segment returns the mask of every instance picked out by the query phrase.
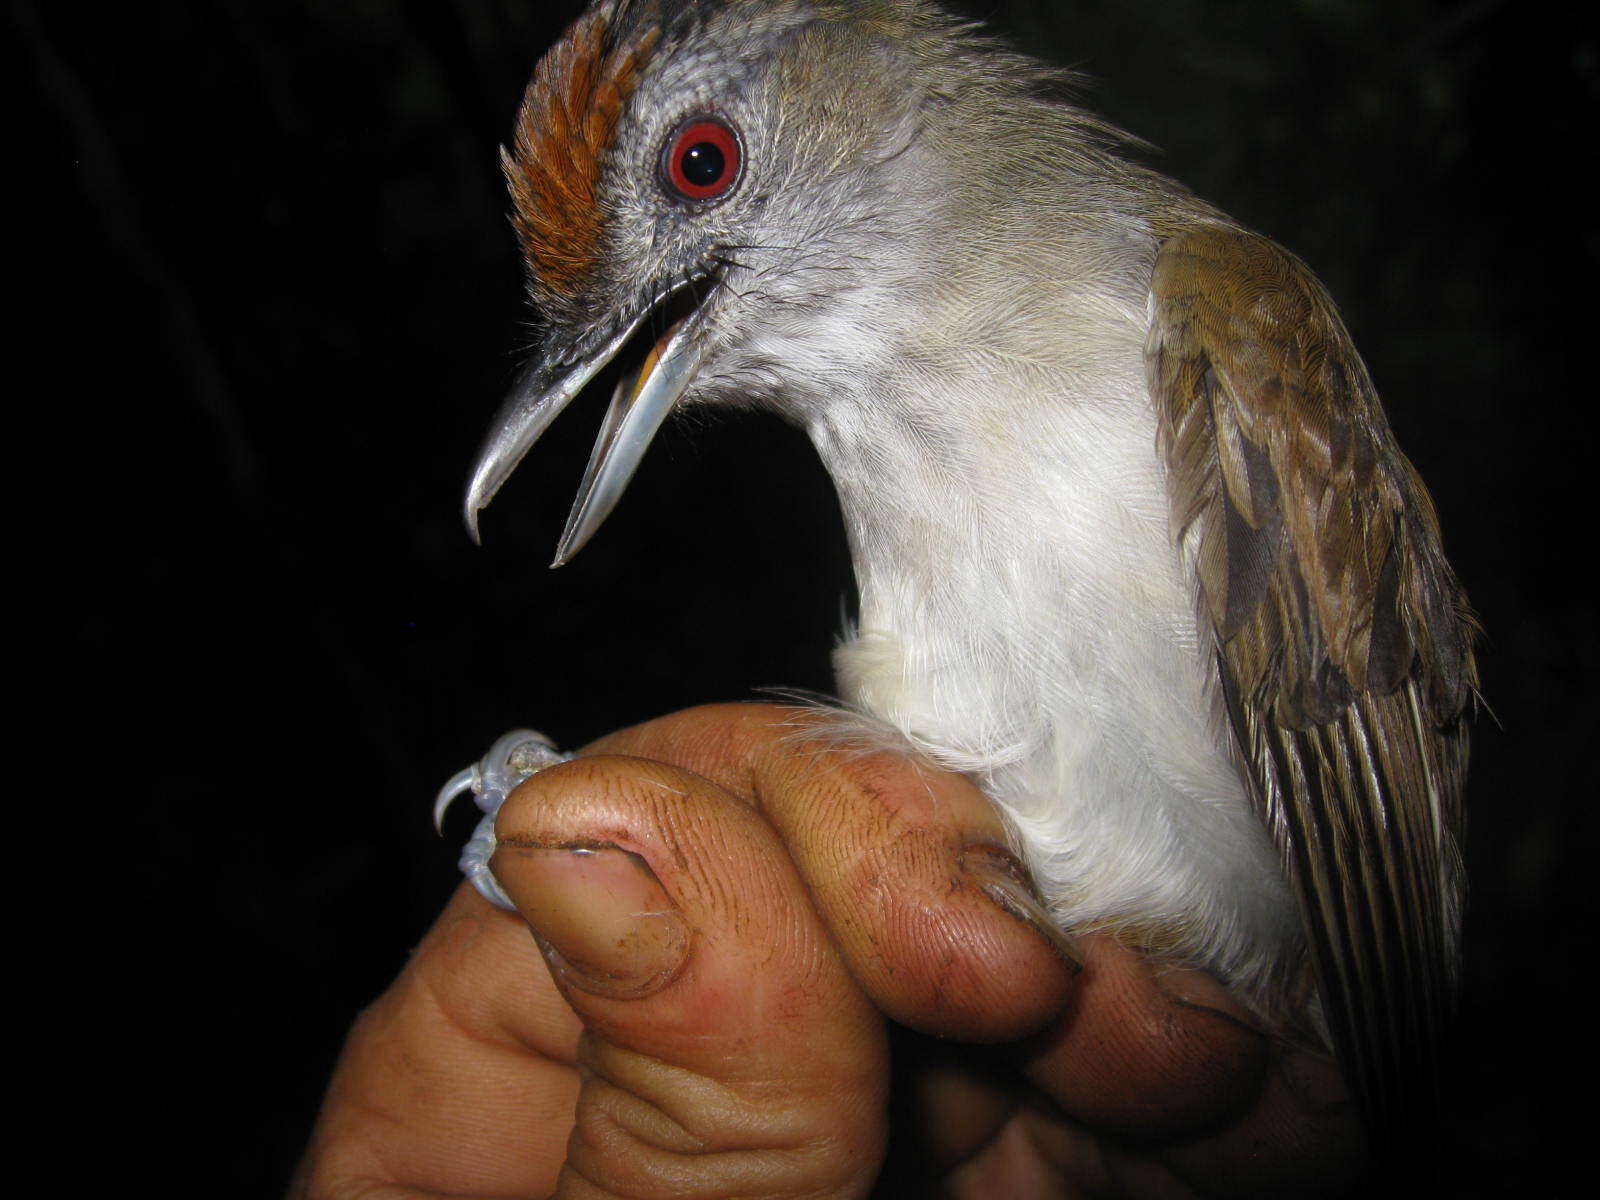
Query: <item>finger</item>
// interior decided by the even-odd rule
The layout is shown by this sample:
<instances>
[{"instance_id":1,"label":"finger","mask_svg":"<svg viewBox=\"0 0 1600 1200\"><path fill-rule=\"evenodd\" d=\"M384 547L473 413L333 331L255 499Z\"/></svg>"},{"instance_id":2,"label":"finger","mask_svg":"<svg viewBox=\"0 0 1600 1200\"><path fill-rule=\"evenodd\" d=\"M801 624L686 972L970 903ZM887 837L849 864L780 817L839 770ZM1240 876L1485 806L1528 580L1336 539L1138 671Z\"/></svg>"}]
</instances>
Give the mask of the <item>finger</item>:
<instances>
[{"instance_id":1,"label":"finger","mask_svg":"<svg viewBox=\"0 0 1600 1200\"><path fill-rule=\"evenodd\" d=\"M862 753L831 742L816 715L790 707L749 704L698 708L610 736L595 748L672 759L754 799L781 837L855 978L880 1009L903 1024L938 1035L983 1041L1008 1040L1040 1028L1064 1005L1077 965L1073 948L1048 918L1022 867L1007 847L1006 832L992 805L970 781L893 752Z\"/></svg>"},{"instance_id":2,"label":"finger","mask_svg":"<svg viewBox=\"0 0 1600 1200\"><path fill-rule=\"evenodd\" d=\"M991 1127L972 1139L951 1179L953 1195L1088 1194L1153 1196L1298 1194L1308 1175L1336 1180L1341 1150L1324 1144L1320 1131L1295 1124L1280 1104L1264 1100L1274 1093L1271 1045L1253 1026L1252 1017L1212 977L1152 961L1103 934L1079 939L1086 963L1066 1010L1050 1030L1014 1048L1037 1092L1030 1096L1011 1088L1009 1109L990 1101ZM925 1102L935 1111L953 1100L949 1079L933 1078L929 1084L941 1090Z\"/></svg>"},{"instance_id":3,"label":"finger","mask_svg":"<svg viewBox=\"0 0 1600 1200\"><path fill-rule=\"evenodd\" d=\"M1019 874L994 807L970 781L896 754L840 751L811 713L768 705L726 705L695 709L611 735L602 746L653 756L676 755L690 766L754 797L780 833L856 978L886 1013L915 1028L968 1040L1006 1040L1035 1033L1026 1050L1031 1077L1063 1111L1085 1124L1141 1137L1182 1136L1220 1127L1257 1103L1271 1050L1250 1014L1210 977L1150 960L1103 934L1063 941Z\"/></svg>"},{"instance_id":4,"label":"finger","mask_svg":"<svg viewBox=\"0 0 1600 1200\"><path fill-rule=\"evenodd\" d=\"M1017 1170L1042 1170L1070 1193L1160 1195L1150 1171L1169 1178L1174 1174L1151 1157L1152 1145L1182 1144L1172 1166L1197 1179L1230 1178L1235 1172L1206 1173L1250 1140L1223 1138L1251 1117L1251 1138L1292 1134L1280 1106L1272 1110L1276 1123L1255 1118L1269 1089L1273 1048L1248 1013L1210 976L1150 960L1104 934L1078 938L1085 962L1068 1003L1050 1028L1008 1049L1033 1087L1021 1086L976 1057L977 1047L946 1050L947 1067L919 1079L920 1107L940 1131L940 1148L978 1194L1014 1194L996 1181L1011 1179Z\"/></svg>"},{"instance_id":5,"label":"finger","mask_svg":"<svg viewBox=\"0 0 1600 1200\"><path fill-rule=\"evenodd\" d=\"M1327 1054L1304 1048L1290 1048L1274 1058L1256 1100L1238 1120L1206 1136L1197 1137L1163 1152L1162 1159L1175 1173L1184 1178L1228 1181L1220 1195L1243 1197L1274 1197L1288 1195L1353 1196L1371 1162L1357 1111L1335 1063ZM1391 1184L1395 1194L1430 1194L1429 1180L1402 1176Z\"/></svg>"},{"instance_id":6,"label":"finger","mask_svg":"<svg viewBox=\"0 0 1600 1200\"><path fill-rule=\"evenodd\" d=\"M1150 959L1102 933L1079 938L1086 964L1070 1003L1053 1028L1027 1046L1026 1067L1029 1077L1073 1119L1091 1127L1142 1139L1185 1137L1233 1122L1258 1101L1271 1055L1271 1044L1254 1019L1212 976Z\"/></svg>"},{"instance_id":7,"label":"finger","mask_svg":"<svg viewBox=\"0 0 1600 1200\"><path fill-rule=\"evenodd\" d=\"M542 772L516 791L499 814L493 870L536 934L554 979L585 1025L580 1051L583 1083L558 1195L863 1194L883 1155L887 1060L882 1021L839 962L782 845L760 814L702 776L658 762L605 756L583 758Z\"/></svg>"},{"instance_id":8,"label":"finger","mask_svg":"<svg viewBox=\"0 0 1600 1200\"><path fill-rule=\"evenodd\" d=\"M579 1086L576 1053L580 1024L557 990L521 920L490 905L463 884L389 990L360 1016L348 1037L291 1195L297 1197L410 1197L550 1194L563 1158Z\"/></svg>"}]
</instances>

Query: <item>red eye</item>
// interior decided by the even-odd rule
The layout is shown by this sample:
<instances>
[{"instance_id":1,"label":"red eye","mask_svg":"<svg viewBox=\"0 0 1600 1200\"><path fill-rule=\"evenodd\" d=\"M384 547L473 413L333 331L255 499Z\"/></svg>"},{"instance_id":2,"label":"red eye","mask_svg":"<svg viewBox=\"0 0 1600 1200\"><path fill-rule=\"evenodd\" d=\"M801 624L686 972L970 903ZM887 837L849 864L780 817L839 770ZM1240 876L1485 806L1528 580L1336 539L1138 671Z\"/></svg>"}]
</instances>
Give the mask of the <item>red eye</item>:
<instances>
[{"instance_id":1,"label":"red eye","mask_svg":"<svg viewBox=\"0 0 1600 1200\"><path fill-rule=\"evenodd\" d=\"M739 177L741 164L740 143L732 128L719 118L702 115L690 118L668 139L663 154L662 171L665 182L670 190L685 199L700 201L718 198L727 193Z\"/></svg>"}]
</instances>

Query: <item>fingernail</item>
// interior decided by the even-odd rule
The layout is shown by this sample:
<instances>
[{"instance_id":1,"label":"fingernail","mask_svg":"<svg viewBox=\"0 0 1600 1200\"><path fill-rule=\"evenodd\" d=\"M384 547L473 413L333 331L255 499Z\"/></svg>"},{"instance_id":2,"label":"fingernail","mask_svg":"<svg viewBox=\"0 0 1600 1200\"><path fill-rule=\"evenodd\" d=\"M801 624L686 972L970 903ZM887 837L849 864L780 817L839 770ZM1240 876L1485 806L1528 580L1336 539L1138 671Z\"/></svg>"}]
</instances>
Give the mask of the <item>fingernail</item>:
<instances>
[{"instance_id":1,"label":"fingernail","mask_svg":"<svg viewBox=\"0 0 1600 1200\"><path fill-rule=\"evenodd\" d=\"M1259 1037L1264 1035L1252 1014L1214 977L1202 971L1172 967L1152 969L1151 980L1155 987L1177 1005L1215 1017Z\"/></svg>"},{"instance_id":2,"label":"fingernail","mask_svg":"<svg viewBox=\"0 0 1600 1200\"><path fill-rule=\"evenodd\" d=\"M1037 894L1025 869L1013 855L996 847L979 845L966 847L957 858L963 870L992 901L1009 914L1030 926L1045 939L1075 973L1083 970L1084 958L1077 945L1060 930Z\"/></svg>"},{"instance_id":3,"label":"fingernail","mask_svg":"<svg viewBox=\"0 0 1600 1200\"><path fill-rule=\"evenodd\" d=\"M590 994L614 998L641 998L660 990L674 978L688 956L690 929L642 857L615 847L527 847L501 842L491 861L492 870L530 925L557 979Z\"/></svg>"}]
</instances>

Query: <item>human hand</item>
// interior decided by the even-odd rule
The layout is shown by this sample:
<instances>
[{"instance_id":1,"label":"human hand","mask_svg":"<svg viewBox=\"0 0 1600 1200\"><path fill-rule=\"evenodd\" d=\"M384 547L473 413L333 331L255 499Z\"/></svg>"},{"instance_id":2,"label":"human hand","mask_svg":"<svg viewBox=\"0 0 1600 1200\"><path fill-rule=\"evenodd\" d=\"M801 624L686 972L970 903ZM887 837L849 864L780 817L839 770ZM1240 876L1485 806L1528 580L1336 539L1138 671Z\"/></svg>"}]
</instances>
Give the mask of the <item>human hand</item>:
<instances>
[{"instance_id":1,"label":"human hand","mask_svg":"<svg viewBox=\"0 0 1600 1200\"><path fill-rule=\"evenodd\" d=\"M292 1193L296 1197L567 1196L868 1195L883 1168L918 1194L989 1196L1336 1194L1350 1183L1362 1155L1354 1113L1328 1060L1275 1045L1212 978L1159 967L1101 935L1066 942L1048 926L1009 854L997 815L971 782L888 753L853 754L796 738L809 715L765 704L695 709L614 734L523 784L502 809L494 871L531 926L461 888L394 985L356 1022ZM927 1034L898 1044L892 1145L887 1017Z\"/></svg>"}]
</instances>

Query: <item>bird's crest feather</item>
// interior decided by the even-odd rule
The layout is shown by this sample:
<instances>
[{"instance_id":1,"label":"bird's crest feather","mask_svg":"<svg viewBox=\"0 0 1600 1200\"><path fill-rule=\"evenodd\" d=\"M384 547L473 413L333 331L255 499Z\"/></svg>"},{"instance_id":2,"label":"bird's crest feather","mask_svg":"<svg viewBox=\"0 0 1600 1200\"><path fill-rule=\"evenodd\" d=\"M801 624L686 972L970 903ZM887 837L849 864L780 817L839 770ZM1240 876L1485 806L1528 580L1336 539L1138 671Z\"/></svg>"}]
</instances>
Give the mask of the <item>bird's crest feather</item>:
<instances>
[{"instance_id":1,"label":"bird's crest feather","mask_svg":"<svg viewBox=\"0 0 1600 1200\"><path fill-rule=\"evenodd\" d=\"M527 89L517 120L514 154L502 149L502 164L514 202L513 216L535 291L546 299L575 294L594 271L604 217L598 198L601 171L624 106L659 38L660 28L651 22L621 29L612 10L597 6L581 16L539 64Z\"/></svg>"}]
</instances>

